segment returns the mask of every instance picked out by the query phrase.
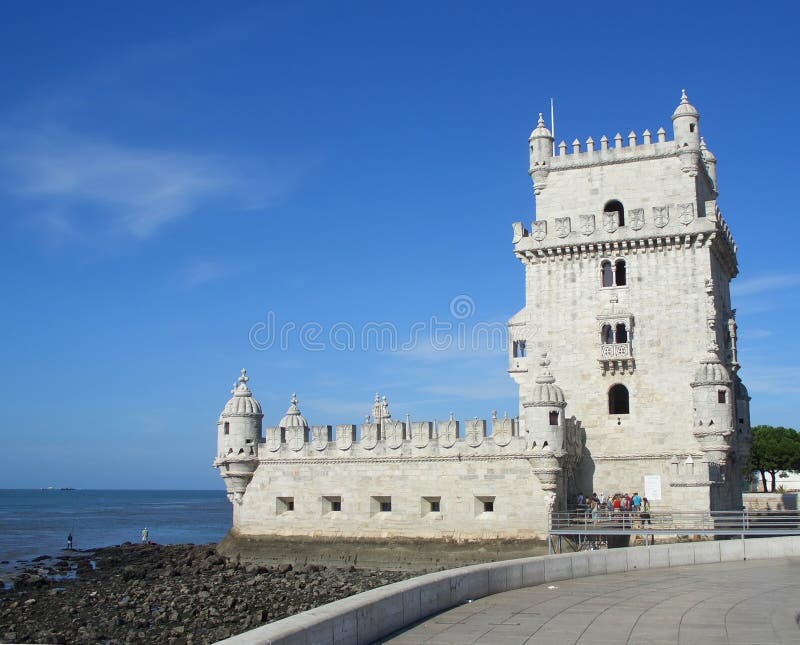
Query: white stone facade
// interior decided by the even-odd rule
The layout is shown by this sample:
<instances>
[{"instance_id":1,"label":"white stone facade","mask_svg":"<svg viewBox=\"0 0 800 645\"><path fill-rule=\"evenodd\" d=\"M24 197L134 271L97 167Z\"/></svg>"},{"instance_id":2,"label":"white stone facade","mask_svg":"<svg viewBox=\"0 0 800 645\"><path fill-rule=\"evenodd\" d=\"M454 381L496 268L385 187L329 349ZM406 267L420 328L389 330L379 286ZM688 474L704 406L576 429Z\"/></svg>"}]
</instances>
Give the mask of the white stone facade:
<instances>
[{"instance_id":1,"label":"white stone facade","mask_svg":"<svg viewBox=\"0 0 800 645\"><path fill-rule=\"evenodd\" d=\"M214 466L219 468L234 508L233 526L241 535L294 535L349 538L526 539L546 536L550 509L563 508L576 492L650 492L652 507L703 511L741 507L741 471L748 458L750 442L749 397L737 374L735 310L731 308L729 283L737 274L736 247L717 205L716 161L699 135L699 115L684 95L672 118L674 138L668 141L664 130L621 138L573 143L571 155L562 141L555 156L552 136L541 120L529 139L537 217L528 230L521 222L513 224L514 253L525 266L525 307L509 321L509 372L520 387L519 419L477 420L404 423L391 419L387 401L375 398L373 420L362 425L308 426L294 398L279 426L262 429L262 412L247 386L244 370L218 422L218 451Z\"/></svg>"}]
</instances>

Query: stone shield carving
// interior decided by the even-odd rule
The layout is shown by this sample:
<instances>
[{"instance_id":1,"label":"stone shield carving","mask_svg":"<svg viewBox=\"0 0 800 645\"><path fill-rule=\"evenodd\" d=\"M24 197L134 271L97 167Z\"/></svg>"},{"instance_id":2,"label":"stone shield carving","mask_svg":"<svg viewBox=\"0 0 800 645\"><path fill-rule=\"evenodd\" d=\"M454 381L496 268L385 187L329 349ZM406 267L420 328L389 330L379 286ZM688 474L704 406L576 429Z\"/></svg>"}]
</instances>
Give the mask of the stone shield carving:
<instances>
[{"instance_id":1,"label":"stone shield carving","mask_svg":"<svg viewBox=\"0 0 800 645\"><path fill-rule=\"evenodd\" d=\"M515 222L512 224L513 232L512 243L516 244L521 241L524 236L524 228L522 222Z\"/></svg>"},{"instance_id":2,"label":"stone shield carving","mask_svg":"<svg viewBox=\"0 0 800 645\"><path fill-rule=\"evenodd\" d=\"M430 440L430 426L429 422L414 422L412 425L412 439L413 445L417 448L425 448L428 444Z\"/></svg>"},{"instance_id":3,"label":"stone shield carving","mask_svg":"<svg viewBox=\"0 0 800 645\"><path fill-rule=\"evenodd\" d=\"M269 451L274 452L278 451L281 446L281 437L280 428L276 427L268 427L266 430L266 446Z\"/></svg>"},{"instance_id":4,"label":"stone shield carving","mask_svg":"<svg viewBox=\"0 0 800 645\"><path fill-rule=\"evenodd\" d=\"M612 233L616 231L618 227L618 214L615 212L603 212L603 227L606 232Z\"/></svg>"},{"instance_id":5,"label":"stone shield carving","mask_svg":"<svg viewBox=\"0 0 800 645\"><path fill-rule=\"evenodd\" d=\"M645 224L644 209L631 209L628 213L628 222L632 229L637 231L642 229Z\"/></svg>"},{"instance_id":6,"label":"stone shield carving","mask_svg":"<svg viewBox=\"0 0 800 645\"><path fill-rule=\"evenodd\" d=\"M402 444L404 436L404 423L397 421L385 421L384 426L385 438L387 446L391 449L398 449Z\"/></svg>"},{"instance_id":7,"label":"stone shield carving","mask_svg":"<svg viewBox=\"0 0 800 645\"><path fill-rule=\"evenodd\" d=\"M467 421L465 434L465 438L468 445L472 447L477 447L482 444L485 434L485 422L476 419Z\"/></svg>"},{"instance_id":8,"label":"stone shield carving","mask_svg":"<svg viewBox=\"0 0 800 645\"><path fill-rule=\"evenodd\" d=\"M536 221L532 222L532 236L536 241L540 241L544 240L547 234L547 223L546 219L541 221Z\"/></svg>"},{"instance_id":9,"label":"stone shield carving","mask_svg":"<svg viewBox=\"0 0 800 645\"><path fill-rule=\"evenodd\" d=\"M596 228L595 219L595 215L589 214L585 215L580 215L580 231L585 235L589 235L593 234Z\"/></svg>"},{"instance_id":10,"label":"stone shield carving","mask_svg":"<svg viewBox=\"0 0 800 645\"><path fill-rule=\"evenodd\" d=\"M678 219L683 225L687 226L693 221L695 216L694 211L694 203L682 203L677 205L679 211L678 215Z\"/></svg>"},{"instance_id":11,"label":"stone shield carving","mask_svg":"<svg viewBox=\"0 0 800 645\"><path fill-rule=\"evenodd\" d=\"M336 441L338 449L343 451L351 448L353 441L355 428L351 425L338 425L336 428Z\"/></svg>"},{"instance_id":12,"label":"stone shield carving","mask_svg":"<svg viewBox=\"0 0 800 645\"><path fill-rule=\"evenodd\" d=\"M667 206L663 206L661 207L653 207L653 222L657 228L661 228L665 227L669 222L669 212Z\"/></svg>"},{"instance_id":13,"label":"stone shield carving","mask_svg":"<svg viewBox=\"0 0 800 645\"><path fill-rule=\"evenodd\" d=\"M289 448L294 451L298 451L302 449L305 443L305 428L301 427L286 428L286 442Z\"/></svg>"},{"instance_id":14,"label":"stone shield carving","mask_svg":"<svg viewBox=\"0 0 800 645\"><path fill-rule=\"evenodd\" d=\"M571 230L571 221L569 217L562 218L555 218L555 234L560 238L565 238L570 234Z\"/></svg>"},{"instance_id":15,"label":"stone shield carving","mask_svg":"<svg viewBox=\"0 0 800 645\"><path fill-rule=\"evenodd\" d=\"M442 447L449 448L455 444L458 434L458 423L452 419L450 420L439 423L439 442Z\"/></svg>"},{"instance_id":16,"label":"stone shield carving","mask_svg":"<svg viewBox=\"0 0 800 645\"><path fill-rule=\"evenodd\" d=\"M501 419L496 421L493 427L493 434L492 434L495 444L502 447L508 445L511 441L513 434L512 419Z\"/></svg>"},{"instance_id":17,"label":"stone shield carving","mask_svg":"<svg viewBox=\"0 0 800 645\"><path fill-rule=\"evenodd\" d=\"M369 450L373 449L377 445L378 435L378 424L370 423L361 425L361 439L360 444L362 448Z\"/></svg>"},{"instance_id":18,"label":"stone shield carving","mask_svg":"<svg viewBox=\"0 0 800 645\"><path fill-rule=\"evenodd\" d=\"M328 445L329 437L328 426L316 426L312 428L312 447L318 451L322 451L326 449Z\"/></svg>"}]
</instances>

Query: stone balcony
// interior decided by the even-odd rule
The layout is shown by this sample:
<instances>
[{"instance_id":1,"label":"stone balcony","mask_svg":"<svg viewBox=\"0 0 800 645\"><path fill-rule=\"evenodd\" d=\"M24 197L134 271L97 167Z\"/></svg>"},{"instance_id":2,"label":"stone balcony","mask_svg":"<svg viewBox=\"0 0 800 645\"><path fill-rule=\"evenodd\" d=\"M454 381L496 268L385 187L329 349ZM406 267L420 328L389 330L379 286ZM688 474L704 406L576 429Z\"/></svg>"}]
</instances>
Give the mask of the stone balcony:
<instances>
[{"instance_id":1,"label":"stone balcony","mask_svg":"<svg viewBox=\"0 0 800 645\"><path fill-rule=\"evenodd\" d=\"M635 366L631 344L629 341L628 343L603 343L600 347L600 355L598 359L602 370L603 374L609 373L613 374L618 373L633 373Z\"/></svg>"}]
</instances>

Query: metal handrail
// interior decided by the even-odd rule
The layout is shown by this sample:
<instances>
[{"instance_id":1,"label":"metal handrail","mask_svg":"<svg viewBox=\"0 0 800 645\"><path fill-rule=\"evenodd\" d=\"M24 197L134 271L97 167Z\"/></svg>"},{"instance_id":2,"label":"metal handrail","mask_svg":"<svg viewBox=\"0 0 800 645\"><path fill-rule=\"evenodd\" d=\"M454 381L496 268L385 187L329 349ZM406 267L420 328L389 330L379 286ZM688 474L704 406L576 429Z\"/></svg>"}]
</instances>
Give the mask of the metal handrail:
<instances>
[{"instance_id":1,"label":"metal handrail","mask_svg":"<svg viewBox=\"0 0 800 645\"><path fill-rule=\"evenodd\" d=\"M613 535L659 534L749 535L783 535L800 534L800 511L751 511L747 510L699 512L683 511L652 511L645 513L638 511L626 511L612 512L605 509L593 514L589 511L558 511L551 514L550 533L554 535L575 535L590 534Z\"/></svg>"}]
</instances>

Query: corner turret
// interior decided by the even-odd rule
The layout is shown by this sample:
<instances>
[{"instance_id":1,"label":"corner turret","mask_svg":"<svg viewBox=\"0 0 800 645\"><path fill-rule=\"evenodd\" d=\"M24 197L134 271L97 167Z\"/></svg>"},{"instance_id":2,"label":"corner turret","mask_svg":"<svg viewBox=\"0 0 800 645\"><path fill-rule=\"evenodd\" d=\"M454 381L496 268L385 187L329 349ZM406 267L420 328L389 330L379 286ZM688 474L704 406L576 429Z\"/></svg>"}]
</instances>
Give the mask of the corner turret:
<instances>
[{"instance_id":1,"label":"corner turret","mask_svg":"<svg viewBox=\"0 0 800 645\"><path fill-rule=\"evenodd\" d=\"M525 418L525 427L528 434L529 445L534 448L551 451L557 457L563 455L565 448L564 442L565 432L565 417L564 412L566 403L563 391L559 386L555 384L555 379L549 369L550 362L545 351L541 356L540 366L541 370L537 377L530 398L523 402Z\"/></svg>"},{"instance_id":2,"label":"corner turret","mask_svg":"<svg viewBox=\"0 0 800 645\"><path fill-rule=\"evenodd\" d=\"M553 147L554 139L550 131L545 126L542 113L540 112L537 126L532 132L529 138L530 160L530 165L529 174L533 182L535 194L538 195L545 186L547 177L549 171L550 161L553 156Z\"/></svg>"},{"instance_id":3,"label":"corner turret","mask_svg":"<svg viewBox=\"0 0 800 645\"><path fill-rule=\"evenodd\" d=\"M733 432L733 409L734 405L731 376L719 358L717 344L712 342L709 346L706 356L702 359L691 384L693 396L694 416L694 434L709 463L720 465L725 464Z\"/></svg>"},{"instance_id":4,"label":"corner turret","mask_svg":"<svg viewBox=\"0 0 800 645\"><path fill-rule=\"evenodd\" d=\"M217 433L218 443L217 458L214 463L225 481L229 500L240 502L258 464L258 448L261 438L263 413L259 402L253 398L252 393L247 384L249 380L246 374L246 369L242 369L239 377L231 390L232 398L228 401L220 415L217 425Z\"/></svg>"},{"instance_id":5,"label":"corner turret","mask_svg":"<svg viewBox=\"0 0 800 645\"><path fill-rule=\"evenodd\" d=\"M689 103L686 91L682 90L681 102L675 110L672 117L675 144L681 163L681 170L692 176L696 176L700 159L699 111Z\"/></svg>"}]
</instances>

